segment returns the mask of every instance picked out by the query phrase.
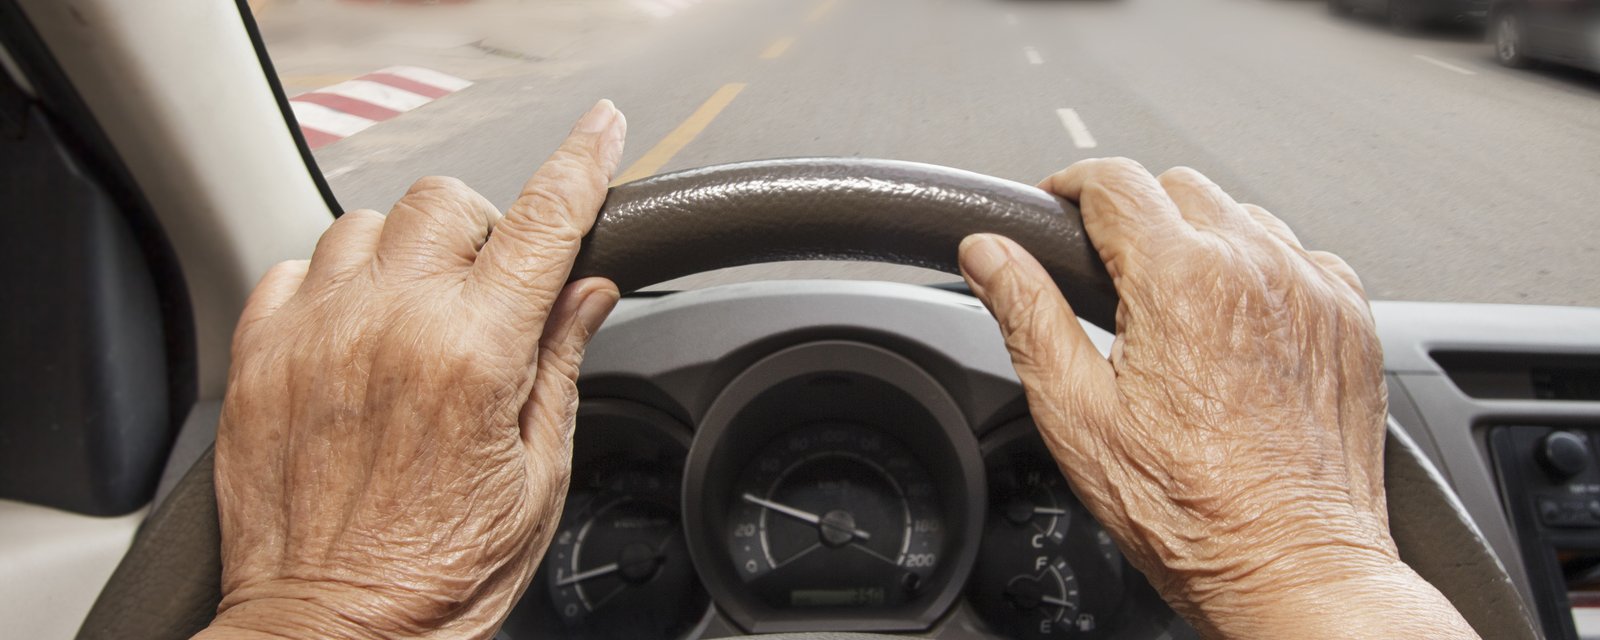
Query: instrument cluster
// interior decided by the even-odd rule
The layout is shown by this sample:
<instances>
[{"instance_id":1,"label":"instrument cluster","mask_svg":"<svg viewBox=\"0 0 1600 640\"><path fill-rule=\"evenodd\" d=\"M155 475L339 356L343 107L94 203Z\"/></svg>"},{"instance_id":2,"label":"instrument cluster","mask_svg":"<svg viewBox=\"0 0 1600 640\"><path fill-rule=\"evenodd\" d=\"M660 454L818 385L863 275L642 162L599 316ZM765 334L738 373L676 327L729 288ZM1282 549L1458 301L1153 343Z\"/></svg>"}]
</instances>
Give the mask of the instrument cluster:
<instances>
[{"instance_id":1,"label":"instrument cluster","mask_svg":"<svg viewBox=\"0 0 1600 640\"><path fill-rule=\"evenodd\" d=\"M812 342L772 353L731 378L691 429L683 420L629 400L587 400L580 410L573 479L563 517L536 578L500 634L506 640L528 638L673 640L805 631L853 631L958 638L1064 639L1192 637L1077 500L1029 420L1024 417L988 430L981 442L950 393L918 365L893 351L855 341Z\"/></svg>"}]
</instances>

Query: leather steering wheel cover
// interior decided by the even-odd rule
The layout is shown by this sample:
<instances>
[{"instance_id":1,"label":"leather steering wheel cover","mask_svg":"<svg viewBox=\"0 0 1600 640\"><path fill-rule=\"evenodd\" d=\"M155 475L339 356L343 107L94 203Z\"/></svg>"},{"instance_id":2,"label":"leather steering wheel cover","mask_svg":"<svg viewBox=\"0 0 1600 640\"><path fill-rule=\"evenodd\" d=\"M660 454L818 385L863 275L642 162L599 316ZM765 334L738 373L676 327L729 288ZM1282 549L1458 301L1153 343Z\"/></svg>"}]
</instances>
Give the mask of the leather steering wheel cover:
<instances>
[{"instance_id":1,"label":"leather steering wheel cover","mask_svg":"<svg viewBox=\"0 0 1600 640\"><path fill-rule=\"evenodd\" d=\"M791 260L851 260L895 263L959 274L956 248L964 237L983 231L1011 237L1038 258L1064 292L1079 316L1107 330L1113 329L1118 297L1103 264L1087 237L1076 205L1034 187L956 169L908 162L863 159L819 158L770 160L723 165L668 174L613 188L573 270L573 277L606 276L626 292L680 277L726 267Z\"/></svg>"},{"instance_id":2,"label":"leather steering wheel cover","mask_svg":"<svg viewBox=\"0 0 1600 640\"><path fill-rule=\"evenodd\" d=\"M885 261L955 271L955 247L964 236L980 230L1006 234L1039 257L1084 319L1111 328L1117 303L1113 288L1072 204L1023 185L929 165L867 160L784 160L729 165L666 175L614 188L588 241L573 276L607 275L626 291L714 268L790 259L848 259ZM220 535L216 505L212 450L208 450L143 525L79 630L80 640L190 638L210 621L220 600ZM1524 640L1540 637L1502 565L1443 479L1405 434L1391 421L1385 454L1386 489L1391 525L1403 559L1448 598L1484 638ZM846 634L798 634L794 639L869 638Z\"/></svg>"}]
</instances>

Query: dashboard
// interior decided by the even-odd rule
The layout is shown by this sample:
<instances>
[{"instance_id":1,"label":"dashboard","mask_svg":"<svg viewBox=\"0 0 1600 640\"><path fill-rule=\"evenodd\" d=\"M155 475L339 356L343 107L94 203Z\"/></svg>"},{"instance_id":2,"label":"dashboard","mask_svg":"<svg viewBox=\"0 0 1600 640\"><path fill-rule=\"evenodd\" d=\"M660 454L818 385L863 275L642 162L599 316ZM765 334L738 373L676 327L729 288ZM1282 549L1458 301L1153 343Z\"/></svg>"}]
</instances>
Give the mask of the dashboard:
<instances>
[{"instance_id":1,"label":"dashboard","mask_svg":"<svg viewBox=\"0 0 1600 640\"><path fill-rule=\"evenodd\" d=\"M849 631L967 639L1194 638L1077 500L1032 423L993 321L969 297L928 288L862 283L828 283L828 305L801 293L816 284L787 283L780 287L741 285L626 301L590 347L582 379L572 481L562 519L538 574L499 634L505 640L532 638L675 640L786 632Z\"/></svg>"},{"instance_id":2,"label":"dashboard","mask_svg":"<svg viewBox=\"0 0 1600 640\"><path fill-rule=\"evenodd\" d=\"M783 630L854 630L962 640L1025 638L1187 638L1195 635L1164 607L1078 504L1030 424L1025 400L994 322L970 294L882 282L770 281L624 298L587 350L572 481L563 518L541 569L503 628L500 638L720 638ZM1449 485L1548 639L1600 640L1600 474L1600 308L1374 301L1372 308L1384 350L1391 422ZM214 402L186 423L168 466L173 481L203 455L213 436L218 405ZM1473 584L1435 584L1475 626L1493 627L1500 604L1477 601ZM1439 535L1427 522L1391 527L1401 551L1438 548ZM1086 325L1098 348L1108 352L1112 336Z\"/></svg>"},{"instance_id":3,"label":"dashboard","mask_svg":"<svg viewBox=\"0 0 1600 640\"><path fill-rule=\"evenodd\" d=\"M969 295L926 287L868 282L790 281L738 284L623 301L589 348L584 364L572 486L560 529L536 578L506 624L500 638L626 638L688 640L788 631L857 631L960 640L1196 637L1131 567L1075 498L1036 433L1002 339L987 312ZM1381 302L1372 305L1384 351L1392 419L1449 482L1549 638L1600 639L1600 518L1573 516L1600 488L1600 309ZM1395 529L1403 549L1433 545L1433 531ZM1102 352L1110 348L1110 334L1085 327Z\"/></svg>"}]
</instances>

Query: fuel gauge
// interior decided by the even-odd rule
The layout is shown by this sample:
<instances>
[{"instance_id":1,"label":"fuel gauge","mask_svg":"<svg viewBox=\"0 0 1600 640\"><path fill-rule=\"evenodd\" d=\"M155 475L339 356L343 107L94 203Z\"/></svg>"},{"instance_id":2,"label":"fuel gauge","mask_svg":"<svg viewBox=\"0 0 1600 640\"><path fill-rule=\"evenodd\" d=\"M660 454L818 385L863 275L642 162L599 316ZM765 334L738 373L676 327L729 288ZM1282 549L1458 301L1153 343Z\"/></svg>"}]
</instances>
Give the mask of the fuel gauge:
<instances>
[{"instance_id":1,"label":"fuel gauge","mask_svg":"<svg viewBox=\"0 0 1600 640\"><path fill-rule=\"evenodd\" d=\"M969 598L988 624L1009 637L1024 640L1098 638L1112 636L1112 624L1123 599L1123 560L1108 536L1078 502L1030 422L1024 422L997 433L994 446L986 449L990 496L985 534L969 590Z\"/></svg>"}]
</instances>

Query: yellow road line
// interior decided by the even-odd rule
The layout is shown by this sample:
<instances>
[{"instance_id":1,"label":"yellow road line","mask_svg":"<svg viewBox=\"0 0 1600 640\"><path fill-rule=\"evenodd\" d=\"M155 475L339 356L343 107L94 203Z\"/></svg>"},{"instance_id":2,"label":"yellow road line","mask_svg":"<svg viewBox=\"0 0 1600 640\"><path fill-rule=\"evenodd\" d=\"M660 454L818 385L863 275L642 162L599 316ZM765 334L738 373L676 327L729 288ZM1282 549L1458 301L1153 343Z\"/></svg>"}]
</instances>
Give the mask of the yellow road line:
<instances>
[{"instance_id":1,"label":"yellow road line","mask_svg":"<svg viewBox=\"0 0 1600 640\"><path fill-rule=\"evenodd\" d=\"M814 23L819 21L825 17L837 4L838 0L823 0L809 15L806 19L806 23Z\"/></svg>"},{"instance_id":2,"label":"yellow road line","mask_svg":"<svg viewBox=\"0 0 1600 640\"><path fill-rule=\"evenodd\" d=\"M775 59L781 56L795 41L795 37L783 37L775 41L767 48L763 52L760 57L762 59Z\"/></svg>"},{"instance_id":3,"label":"yellow road line","mask_svg":"<svg viewBox=\"0 0 1600 640\"><path fill-rule=\"evenodd\" d=\"M745 87L745 83L730 83L721 87L691 115L615 179L612 184L621 184L651 176L698 136L735 98Z\"/></svg>"}]
</instances>

